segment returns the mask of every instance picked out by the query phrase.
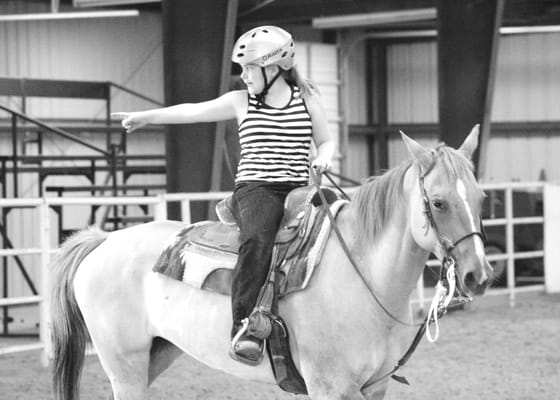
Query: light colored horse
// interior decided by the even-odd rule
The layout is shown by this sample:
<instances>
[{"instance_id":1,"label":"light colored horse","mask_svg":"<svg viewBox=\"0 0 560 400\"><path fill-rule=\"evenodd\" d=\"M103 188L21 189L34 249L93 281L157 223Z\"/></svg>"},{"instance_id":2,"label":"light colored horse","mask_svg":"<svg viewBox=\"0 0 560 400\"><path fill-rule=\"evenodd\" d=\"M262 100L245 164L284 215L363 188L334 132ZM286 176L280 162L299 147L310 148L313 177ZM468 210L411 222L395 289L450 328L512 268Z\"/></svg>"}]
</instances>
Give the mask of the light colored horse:
<instances>
[{"instance_id":1,"label":"light colored horse","mask_svg":"<svg viewBox=\"0 0 560 400\"><path fill-rule=\"evenodd\" d=\"M361 280L335 234L331 233L322 259L307 289L287 296L280 303L280 314L288 324L295 365L304 379L311 399L383 399L389 378L372 383L392 369L411 341L411 331L386 313L372 297L370 289L394 318L411 323L413 319L409 300L431 251L440 257L451 256L456 261L458 286L466 294L484 293L492 274L478 230L483 194L474 177L469 159L477 146L478 130L476 126L458 151L442 145L430 151L402 134L412 160L378 177L367 180L337 217L337 225L365 282ZM54 382L56 395L63 400L76 399L88 332L112 387L115 400L147 399L149 384L184 352L212 367L246 379L275 383L268 358L255 368L234 361L228 357L231 321L230 297L196 289L151 270L164 246L186 225L178 222L165 221L149 223L109 233L93 229L81 231L64 244L52 263L57 275L53 294ZM427 217L423 195L426 191L431 218Z\"/></svg>"}]
</instances>

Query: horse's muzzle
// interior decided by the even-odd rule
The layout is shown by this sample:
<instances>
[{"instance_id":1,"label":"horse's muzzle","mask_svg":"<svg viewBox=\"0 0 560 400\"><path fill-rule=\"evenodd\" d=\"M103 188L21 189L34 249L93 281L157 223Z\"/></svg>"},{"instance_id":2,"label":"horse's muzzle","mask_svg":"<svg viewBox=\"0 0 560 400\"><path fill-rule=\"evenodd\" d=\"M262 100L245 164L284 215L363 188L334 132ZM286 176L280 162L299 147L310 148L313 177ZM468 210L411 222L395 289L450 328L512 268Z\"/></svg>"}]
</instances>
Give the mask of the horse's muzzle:
<instances>
[{"instance_id":1,"label":"horse's muzzle","mask_svg":"<svg viewBox=\"0 0 560 400\"><path fill-rule=\"evenodd\" d=\"M480 295L484 294L488 287L491 285L493 277L493 270L491 266L485 258L484 263L478 268L472 271L469 271L464 274L463 281L463 287L467 289L471 293L474 295Z\"/></svg>"}]
</instances>

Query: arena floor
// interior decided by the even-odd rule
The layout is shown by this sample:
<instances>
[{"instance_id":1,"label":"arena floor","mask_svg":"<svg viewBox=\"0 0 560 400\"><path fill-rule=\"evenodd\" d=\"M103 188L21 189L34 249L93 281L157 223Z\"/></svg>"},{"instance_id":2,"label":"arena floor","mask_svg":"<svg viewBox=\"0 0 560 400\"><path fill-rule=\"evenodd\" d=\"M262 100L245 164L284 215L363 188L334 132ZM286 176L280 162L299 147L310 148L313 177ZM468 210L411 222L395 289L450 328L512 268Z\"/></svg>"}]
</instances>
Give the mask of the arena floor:
<instances>
[{"instance_id":1,"label":"arena floor","mask_svg":"<svg viewBox=\"0 0 560 400\"><path fill-rule=\"evenodd\" d=\"M440 322L441 336L437 344L431 344L424 339L402 372L412 385L406 386L393 381L385 400L409 399L424 400L452 399L457 400L477 399L494 400L560 400L560 295L532 294L518 295L515 308L509 308L507 298L503 296L489 296L476 300L466 310L450 313ZM221 399L250 400L293 399L292 395L283 392L276 387L244 381L212 370L185 356L179 360L154 383L151 398L171 400L188 399ZM52 399L49 369L40 367L38 350L0 356L0 400ZM107 399L111 389L96 357L92 356L87 359L82 379L81 400Z\"/></svg>"}]
</instances>

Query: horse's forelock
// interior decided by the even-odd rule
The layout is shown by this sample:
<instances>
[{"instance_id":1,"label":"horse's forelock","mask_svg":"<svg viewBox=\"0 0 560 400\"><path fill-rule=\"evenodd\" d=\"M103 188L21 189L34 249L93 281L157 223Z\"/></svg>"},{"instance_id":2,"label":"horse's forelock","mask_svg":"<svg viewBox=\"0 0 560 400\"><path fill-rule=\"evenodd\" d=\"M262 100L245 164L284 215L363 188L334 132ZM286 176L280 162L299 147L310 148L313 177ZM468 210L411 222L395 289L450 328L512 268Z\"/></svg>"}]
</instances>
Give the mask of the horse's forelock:
<instances>
[{"instance_id":1,"label":"horse's forelock","mask_svg":"<svg viewBox=\"0 0 560 400\"><path fill-rule=\"evenodd\" d=\"M437 146L437 155L443 164L444 168L448 175L449 181L454 182L460 179L469 187L470 187L474 190L482 191L473 174L474 166L471 160L467 158L460 152L450 147L443 145Z\"/></svg>"}]
</instances>

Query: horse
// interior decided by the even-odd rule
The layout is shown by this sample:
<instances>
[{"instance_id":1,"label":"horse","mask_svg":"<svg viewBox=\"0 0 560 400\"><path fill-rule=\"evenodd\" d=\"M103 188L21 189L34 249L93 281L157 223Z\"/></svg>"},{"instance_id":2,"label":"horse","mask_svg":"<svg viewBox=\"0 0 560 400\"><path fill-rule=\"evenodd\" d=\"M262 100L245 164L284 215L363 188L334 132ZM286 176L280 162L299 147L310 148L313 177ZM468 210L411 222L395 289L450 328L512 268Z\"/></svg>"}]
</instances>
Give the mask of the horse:
<instances>
[{"instance_id":1,"label":"horse","mask_svg":"<svg viewBox=\"0 0 560 400\"><path fill-rule=\"evenodd\" d=\"M310 399L381 399L386 395L389 379L388 372L406 349L411 337L407 325L414 321L410 299L431 252L440 259L452 258L456 266L457 288L468 296L483 295L492 278L492 269L486 258L479 224L484 193L475 179L471 158L478 145L478 129L476 125L457 150L442 144L433 149L427 148L400 132L411 159L379 176L366 179L336 217L336 224L345 245L335 233L330 233L321 259L306 289L286 296L279 303L279 312L288 327L294 364L304 380ZM268 357L259 366L249 366L232 360L229 356L231 318L230 297L196 288L153 271L152 267L165 246L186 224L175 221L155 221L110 232L89 228L78 232L61 246L51 264L56 277L53 281L52 325L55 396L63 400L77 399L79 392L79 382L89 337L110 381L114 400L147 399L150 384L181 355L185 353L211 367L241 378L275 384Z\"/></svg>"}]
</instances>

